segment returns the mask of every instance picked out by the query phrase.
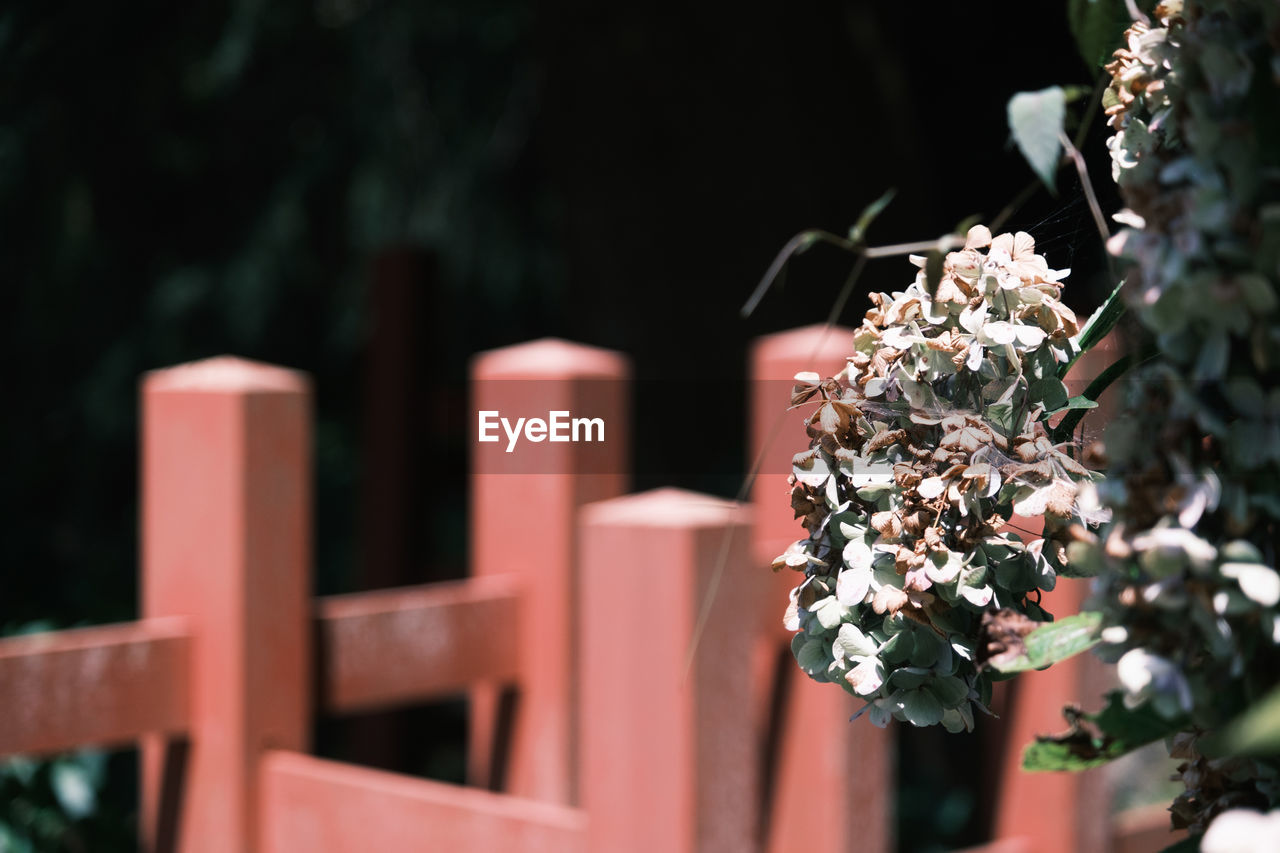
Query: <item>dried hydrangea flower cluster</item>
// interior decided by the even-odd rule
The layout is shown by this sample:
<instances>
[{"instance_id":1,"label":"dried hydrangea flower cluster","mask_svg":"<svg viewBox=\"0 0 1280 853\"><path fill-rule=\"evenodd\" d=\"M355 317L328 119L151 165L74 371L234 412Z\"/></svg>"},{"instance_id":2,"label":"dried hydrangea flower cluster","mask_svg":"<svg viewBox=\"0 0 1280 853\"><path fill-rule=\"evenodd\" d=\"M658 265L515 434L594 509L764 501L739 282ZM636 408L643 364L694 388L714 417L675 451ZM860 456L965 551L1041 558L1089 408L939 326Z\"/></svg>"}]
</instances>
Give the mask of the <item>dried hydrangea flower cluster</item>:
<instances>
[{"instance_id":1,"label":"dried hydrangea flower cluster","mask_svg":"<svg viewBox=\"0 0 1280 853\"><path fill-rule=\"evenodd\" d=\"M1105 614L1104 655L1116 660L1130 707L1149 701L1169 719L1186 715L1188 734L1174 741L1187 791L1173 805L1175 825L1201 832L1216 813L1237 806L1266 807L1280 804L1280 764L1239 758L1209 759L1199 753L1197 734L1218 728L1280 680L1280 578L1275 569L1280 506L1280 104L1280 5L1271 0L1203 0L1193 6L1169 1L1156 8L1159 26L1134 25L1111 66L1113 81L1106 103L1115 134L1110 143L1116 176L1129 209L1115 217L1128 227L1111 240L1111 251L1131 262L1125 289L1130 308L1153 338L1157 356L1130 381L1129 417L1115 422L1105 435L1110 467L1101 495L1116 516L1094 543L1072 544L1071 559L1099 573L1097 606Z\"/></svg>"},{"instance_id":2,"label":"dried hydrangea flower cluster","mask_svg":"<svg viewBox=\"0 0 1280 853\"><path fill-rule=\"evenodd\" d=\"M1051 270L1027 233L992 235L986 227L971 228L964 249L946 255L937 284L930 287L925 258L912 258L921 271L904 292L874 294L844 371L832 379L800 373L791 403L815 407L807 422L812 447L794 459L792 506L809 534L777 559L774 566L803 572L785 617L798 665L815 680L835 682L866 702L872 721L882 726L892 717L917 725L942 724L952 732L973 728L973 707L988 702L990 683L984 672L983 620L998 612L1006 618L1041 621L1049 617L1038 605L1039 591L1053 589L1067 542L1077 537L1092 473L1048 439L1041 419L1072 404L1058 375L1077 352L1078 319L1059 299L1064 271ZM1044 517L1049 539L1028 544L1005 526L1014 511L1025 517Z\"/></svg>"}]
</instances>

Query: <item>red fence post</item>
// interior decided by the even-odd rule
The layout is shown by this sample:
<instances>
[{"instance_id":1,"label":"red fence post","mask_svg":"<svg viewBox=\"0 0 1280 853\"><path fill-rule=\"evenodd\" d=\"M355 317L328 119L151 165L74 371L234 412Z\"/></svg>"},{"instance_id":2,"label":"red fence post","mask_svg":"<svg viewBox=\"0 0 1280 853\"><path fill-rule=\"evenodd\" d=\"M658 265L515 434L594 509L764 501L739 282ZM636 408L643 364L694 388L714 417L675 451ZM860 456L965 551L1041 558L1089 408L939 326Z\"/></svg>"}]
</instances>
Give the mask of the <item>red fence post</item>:
<instances>
[{"instance_id":1,"label":"red fence post","mask_svg":"<svg viewBox=\"0 0 1280 853\"><path fill-rule=\"evenodd\" d=\"M309 740L311 687L310 516L310 391L304 374L226 356L154 372L144 379L142 407L142 609L145 616L185 616L193 634L190 664L190 744L184 773L176 780L159 736L149 736L143 746L143 844L150 851L174 841L180 851L256 851L258 762L266 748L306 749ZM162 795L177 783L182 791L176 829L161 827Z\"/></svg>"},{"instance_id":2,"label":"red fence post","mask_svg":"<svg viewBox=\"0 0 1280 853\"><path fill-rule=\"evenodd\" d=\"M1067 728L1061 711L1068 703L1097 707L1108 676L1101 662L1087 654L1059 663L1044 671L1023 673L1008 685L1011 696L1002 720L992 723L1004 739L994 819L995 839L1024 839L1036 853L1064 853L1106 850L1110 841L1109 792L1103 767L1081 773L1025 773L1021 768L1022 751L1037 735L1061 732ZM1082 394L1090 381L1123 353L1119 340L1114 332L1093 349L1082 355L1065 380L1072 395ZM1087 595L1087 580L1063 580L1043 598L1045 607L1059 618L1079 611ZM1100 438L1101 428L1119 409L1119 388L1113 385L1083 421L1078 435L1086 442ZM1040 530L1040 519L1019 524L1027 530Z\"/></svg>"},{"instance_id":3,"label":"red fence post","mask_svg":"<svg viewBox=\"0 0 1280 853\"><path fill-rule=\"evenodd\" d=\"M756 653L754 676L757 686L755 706L763 724L772 690L782 689L785 700L777 727L779 734L766 848L771 853L819 850L843 853L888 851L892 844L893 739L891 730L877 729L866 720L848 721L860 705L836 686L811 682L794 666L786 667L783 685L773 685L773 663L790 638L781 625L789 590L800 576L788 571L773 577L760 634L768 640ZM798 371L815 371L825 378L842 370L852 349L852 330L841 327L811 326L760 338L751 353L750 453L760 469L751 489L754 524L752 556L758 571L767 575L770 561L804 533L789 505L787 480L792 456L808 447L803 422L811 407L787 413L791 381Z\"/></svg>"},{"instance_id":4,"label":"red fence post","mask_svg":"<svg viewBox=\"0 0 1280 853\"><path fill-rule=\"evenodd\" d=\"M580 505L624 494L629 480L629 364L620 353L557 340L546 339L483 353L472 364L471 505L471 574L517 574L523 581L519 635L511 638L512 652L519 655L521 676L510 739L509 764L503 773L493 749L498 735L497 690L483 684L472 691L469 775L473 784L501 786L512 793L562 804L576 803L575 653L578 647L575 608L575 517ZM547 420L554 411L603 421L603 442L551 442L520 438L514 446L502 426L495 427L497 442L479 442L479 412L490 412L514 425L519 417Z\"/></svg>"},{"instance_id":5,"label":"red fence post","mask_svg":"<svg viewBox=\"0 0 1280 853\"><path fill-rule=\"evenodd\" d=\"M750 652L755 611L766 580L742 571L749 561L750 531L744 508L712 497L666 489L587 506L582 513L579 608L582 620L581 678L582 802L588 816L589 850L613 853L740 853L758 849L758 747L751 713ZM704 602L715 594L690 664L687 659ZM725 568L713 590L710 586L721 558Z\"/></svg>"}]
</instances>

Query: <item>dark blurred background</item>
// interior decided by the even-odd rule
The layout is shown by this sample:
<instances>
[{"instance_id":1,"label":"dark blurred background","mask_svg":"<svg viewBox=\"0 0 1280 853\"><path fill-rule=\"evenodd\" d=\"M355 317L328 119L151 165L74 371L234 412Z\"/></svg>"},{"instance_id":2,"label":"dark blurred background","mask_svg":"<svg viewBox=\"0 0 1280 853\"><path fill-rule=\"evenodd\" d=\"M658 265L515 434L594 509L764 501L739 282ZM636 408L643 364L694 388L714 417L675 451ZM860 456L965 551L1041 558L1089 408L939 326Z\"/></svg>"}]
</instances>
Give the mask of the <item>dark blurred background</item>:
<instances>
[{"instance_id":1,"label":"dark blurred background","mask_svg":"<svg viewBox=\"0 0 1280 853\"><path fill-rule=\"evenodd\" d=\"M227 352L303 369L316 378L317 593L456 577L466 570L466 368L475 352L550 334L627 352L640 379L702 379L696 401L663 399L668 382L638 383L635 487L674 485L732 496L742 482L745 430L717 430L714 442L692 428L705 406L728 424L742 419L746 349L753 336L825 320L852 259L820 247L792 262L785 282L745 321L738 311L776 253L797 230L816 226L842 233L889 186L899 194L870 232L873 244L933 238L974 213L990 219L1033 178L1008 139L1004 104L1015 91L1095 81L1073 46L1062 3L912 4L865 0L712 6L443 0L246 0L192 4L11 1L0 10L0 226L6 414L0 421L4 487L0 492L0 625L6 633L134 618L136 614L137 378L146 370ZM135 759L128 753L72 755L53 765L9 761L0 777L0 850L131 849ZM458 703L387 714L377 723L405 736L394 753L368 735L369 720L323 721L319 751L449 779L461 774L464 715ZM941 742L903 738L902 848L929 849L980 837L981 811L972 783L914 753L974 749L965 737ZM1009 223L1033 230L1052 267L1075 267L1066 298L1085 314L1103 295L1098 241L1074 178L1064 172L1058 197L1041 191ZM867 290L904 287L915 271L902 260L872 263L842 322L858 323ZM1114 209L1100 121L1085 148L1106 207ZM95 794L77 807L60 777L78 776ZM693 442L711 461L691 471L673 462Z\"/></svg>"}]
</instances>

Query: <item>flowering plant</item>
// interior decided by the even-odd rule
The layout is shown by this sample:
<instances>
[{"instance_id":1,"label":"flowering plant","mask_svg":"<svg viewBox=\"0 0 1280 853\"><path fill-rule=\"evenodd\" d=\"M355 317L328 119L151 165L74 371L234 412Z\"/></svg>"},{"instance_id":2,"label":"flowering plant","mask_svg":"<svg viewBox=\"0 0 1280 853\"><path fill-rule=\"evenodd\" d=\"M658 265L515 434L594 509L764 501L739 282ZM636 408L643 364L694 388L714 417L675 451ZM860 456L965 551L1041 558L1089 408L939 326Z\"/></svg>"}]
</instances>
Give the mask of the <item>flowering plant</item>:
<instances>
[{"instance_id":1,"label":"flowering plant","mask_svg":"<svg viewBox=\"0 0 1280 853\"><path fill-rule=\"evenodd\" d=\"M1115 665L1120 687L1098 714L1070 713L1071 733L1037 740L1023 756L1028 769L1083 770L1164 736L1186 789L1171 806L1174 826L1188 828L1212 849L1269 818L1241 816L1238 809L1275 810L1280 804L1280 535L1280 59L1280 6L1272 0L1166 0L1146 20L1131 3L1070 4L1088 53L1096 53L1098 28L1076 18L1127 6L1136 16L1110 62L1103 104L1114 132L1108 143L1113 173L1127 207L1113 217L1124 227L1107 245L1127 277L1084 328L1059 299L1064 273L1051 270L1030 236L970 228L961 250L917 259L917 279L899 293L873 294L844 371L832 378L799 374L791 403L818 405L806 423L811 447L795 458L791 502L807 534L774 563L803 573L785 614L799 666L814 679L835 682L862 700L871 718L966 730L987 701L992 674L1042 666L1092 647ZM1076 162L1101 231L1107 232L1078 153L1061 131L1068 90L1057 88L1015 96L1008 109L1015 142L1049 185L1064 152ZM1068 366L1106 332L1126 305L1136 320L1135 348L1079 397L1069 397L1061 381ZM1063 441L1100 388L1127 370L1131 373L1123 413L1107 428L1104 453L1079 459ZM1087 612L1051 624L1038 599L1063 574L1095 578ZM1043 517L1044 539L1028 542L1010 528L1012 516Z\"/></svg>"},{"instance_id":2,"label":"flowering plant","mask_svg":"<svg viewBox=\"0 0 1280 853\"><path fill-rule=\"evenodd\" d=\"M1092 403L1069 398L1061 377L1079 351L1077 317L1059 299L1066 272L1051 270L1026 232L996 236L980 224L970 229L962 249L946 255L937 281L930 284L925 257L911 257L920 270L903 292L871 294L872 307L855 333L846 370L825 382L816 374L797 375L792 403L818 402L807 423L812 448L794 458L792 505L808 533L774 563L803 572L785 617L798 663L812 678L835 681L866 702L872 721L883 726L891 716L918 725L942 724L952 732L973 728L973 711L989 702L988 659L1008 651L985 643L992 621L1044 621L1038 591L1053 589L1074 523L1092 512L1092 473L1051 439L1044 424L1050 415ZM1006 525L1014 512L1025 517L1044 516L1049 539L1027 543Z\"/></svg>"}]
</instances>

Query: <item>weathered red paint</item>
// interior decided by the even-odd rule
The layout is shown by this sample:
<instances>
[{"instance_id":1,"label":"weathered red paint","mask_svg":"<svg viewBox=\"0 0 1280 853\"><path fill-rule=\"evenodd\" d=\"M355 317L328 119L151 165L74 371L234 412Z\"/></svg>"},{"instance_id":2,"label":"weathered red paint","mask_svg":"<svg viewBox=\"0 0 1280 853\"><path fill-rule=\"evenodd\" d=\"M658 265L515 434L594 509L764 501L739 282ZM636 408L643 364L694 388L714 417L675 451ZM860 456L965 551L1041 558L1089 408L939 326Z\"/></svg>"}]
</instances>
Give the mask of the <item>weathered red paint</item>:
<instances>
[{"instance_id":1,"label":"weathered red paint","mask_svg":"<svg viewBox=\"0 0 1280 853\"><path fill-rule=\"evenodd\" d=\"M278 750L265 755L262 771L263 814L260 850L264 853L362 853L366 851L434 851L466 853L586 853L586 815L577 809L384 772Z\"/></svg>"},{"instance_id":2,"label":"weathered red paint","mask_svg":"<svg viewBox=\"0 0 1280 853\"><path fill-rule=\"evenodd\" d=\"M579 606L582 620L581 672L582 802L590 818L590 850L614 853L737 853L754 849L758 785L758 752L749 705L751 697L747 652L752 628L744 619L765 589L763 577L740 573L751 544L746 510L720 499L666 488L591 505L582 514ZM712 587L721 560L729 572ZM701 632L695 633L708 600Z\"/></svg>"},{"instance_id":3,"label":"weathered red paint","mask_svg":"<svg viewBox=\"0 0 1280 853\"><path fill-rule=\"evenodd\" d=\"M1105 849L1110 834L1107 822L1098 819L1110 806L1105 771L1097 769L1082 773L1027 773L1021 770L1021 752L1037 735L1058 733L1067 728L1061 711L1068 703L1095 706L1101 702L1099 663L1086 654L1056 664L1046 670L1021 674L1010 686L1013 697L1002 720L992 723L1004 741L994 828L997 839L1023 839L1034 853L1069 853L1073 851ZM1087 384L1119 355L1120 345L1114 333L1077 361L1066 380L1073 394L1082 393ZM1044 607L1056 615L1069 615L1079 611L1088 594L1087 581L1062 579L1054 590L1043 597ZM1118 403L1114 388L1082 422L1083 435L1096 436L1096 423L1105 422ZM1040 519L1028 520L1014 516L1013 525L1037 533L1043 526Z\"/></svg>"},{"instance_id":4,"label":"weathered red paint","mask_svg":"<svg viewBox=\"0 0 1280 853\"><path fill-rule=\"evenodd\" d=\"M789 589L797 583L797 574L785 570L772 577L766 611L761 615L763 644L756 650L754 704L762 726L775 689L784 689L780 734L766 850L770 853L800 853L814 850L867 853L890 850L892 843L893 742L892 730L877 729L864 719L850 724L849 718L862 705L834 685L814 683L793 667L785 668L785 685L771 684L777 650L791 640L781 625ZM762 473L755 479L751 493L754 506L753 567L766 576L770 561L804 533L789 506L787 477L791 456L808 446L803 421L815 408L811 404L785 414L789 401L787 381L803 370L830 376L844 369L853 331L842 327L811 326L760 338L751 354L752 397L749 448ZM820 733L823 749L813 748L815 733Z\"/></svg>"},{"instance_id":5,"label":"weathered red paint","mask_svg":"<svg viewBox=\"0 0 1280 853\"><path fill-rule=\"evenodd\" d=\"M0 728L0 754L57 752L85 745L121 745L151 731L183 733L189 722L187 683L190 634L182 619L155 619L132 623L36 634L0 640L0 695L3 699L4 721Z\"/></svg>"},{"instance_id":6,"label":"weathered red paint","mask_svg":"<svg viewBox=\"0 0 1280 853\"><path fill-rule=\"evenodd\" d=\"M495 410L508 417L545 417L549 411L590 412L605 419L608 444L523 444L516 453L505 453L505 441L486 445L473 440L471 491L471 562L473 576L513 573L521 578L524 592L520 633L508 632L507 639L519 659L521 676L505 791L567 805L577 802L574 774L576 743L575 657L578 647L575 611L575 513L582 504L621 495L626 491L630 432L627 359L611 351L548 339L483 353L473 361L471 420L479 410ZM472 691L470 781L490 785L496 727L496 689L482 684Z\"/></svg>"},{"instance_id":7,"label":"weathered red paint","mask_svg":"<svg viewBox=\"0 0 1280 853\"><path fill-rule=\"evenodd\" d=\"M324 667L321 681L325 708L340 712L374 709L463 691L477 681L514 682L518 673L517 656L510 637L518 633L519 599L518 579L512 576L493 575L459 582L444 582L414 587L325 597L318 604L320 659Z\"/></svg>"},{"instance_id":8,"label":"weathered red paint","mask_svg":"<svg viewBox=\"0 0 1280 853\"><path fill-rule=\"evenodd\" d=\"M0 732L0 752L40 752L144 738L144 847L156 850L161 788L176 799L176 849L254 851L406 849L599 853L759 850L760 740L770 685L751 645L776 652L786 586L770 577L764 563L797 535L785 501L785 458L756 484L756 526L744 507L672 489L592 504L573 518L582 503L623 490L626 363L615 354L557 342L541 342L483 356L475 372L496 382L476 389L476 401L493 408L574 408L589 383L604 378L611 429L622 431L610 455L566 452L563 472L502 473L490 468L476 477L475 578L464 582L309 600L309 389L301 374L233 359L216 359L151 374L143 387L143 611L141 622L0 640L0 694L12 712ZM415 779L304 756L313 699L309 639L317 627L323 672L321 701L331 710L354 710L426 698L476 682L521 684L524 703L513 756L513 786L542 791L536 801ZM887 850L893 790L889 733L845 721L854 703L829 686L811 684L790 667L765 850ZM1098 693L1084 658L1024 677L1006 716L1006 755L993 851L1143 850L1172 839L1159 831L1163 813L1108 824L1100 800L1104 789L1080 777L1021 774L1016 753L1035 732L1057 729L1062 703ZM753 377L788 380L798 370L838 371L849 331L809 328L763 340L753 356ZM752 403L753 446L762 446L784 402L757 396ZM164 742L186 736L192 744L185 774L161 778ZM1074 610L1084 585L1064 582L1050 609ZM580 774L585 811L566 807ZM1107 357L1095 352L1078 369L1095 374ZM522 397L505 378L538 382ZM814 751L814 731L838 746ZM793 446L781 440L772 453L790 456ZM712 590L715 568L723 559L726 572Z\"/></svg>"},{"instance_id":9,"label":"weathered red paint","mask_svg":"<svg viewBox=\"0 0 1280 853\"><path fill-rule=\"evenodd\" d=\"M256 845L258 759L266 747L306 749L311 722L310 587L311 419L309 381L301 373L232 358L218 358L149 373L143 386L142 487L142 609L145 617L185 616L193 633L190 680L190 747L177 840L181 853L233 850L252 853ZM162 750L151 738L143 752L143 835L154 846L159 807Z\"/></svg>"}]
</instances>

